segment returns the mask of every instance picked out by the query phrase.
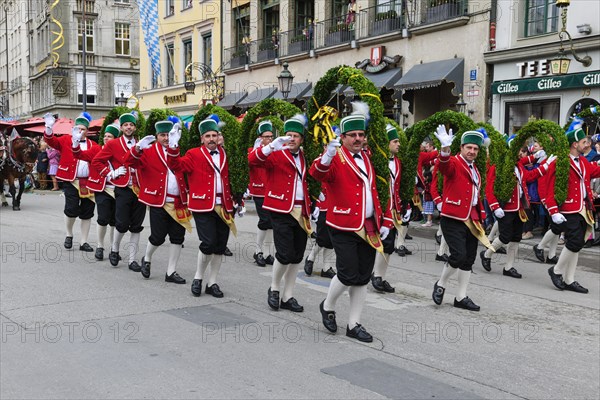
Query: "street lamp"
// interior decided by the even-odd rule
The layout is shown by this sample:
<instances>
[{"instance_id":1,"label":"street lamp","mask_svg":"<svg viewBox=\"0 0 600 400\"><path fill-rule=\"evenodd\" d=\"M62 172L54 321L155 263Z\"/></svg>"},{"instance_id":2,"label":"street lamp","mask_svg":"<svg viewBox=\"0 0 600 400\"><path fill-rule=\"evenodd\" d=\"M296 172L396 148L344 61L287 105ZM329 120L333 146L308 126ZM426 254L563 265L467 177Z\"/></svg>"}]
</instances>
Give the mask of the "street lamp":
<instances>
[{"instance_id":1,"label":"street lamp","mask_svg":"<svg viewBox=\"0 0 600 400\"><path fill-rule=\"evenodd\" d=\"M392 106L394 120L398 123L400 123L401 109L398 98L394 99L394 103L393 108Z\"/></svg>"},{"instance_id":2,"label":"street lamp","mask_svg":"<svg viewBox=\"0 0 600 400\"><path fill-rule=\"evenodd\" d=\"M122 92L121 91L120 98L119 96L116 100L118 106L123 107L127 104L127 98L124 97L124 93Z\"/></svg>"},{"instance_id":3,"label":"street lamp","mask_svg":"<svg viewBox=\"0 0 600 400\"><path fill-rule=\"evenodd\" d=\"M283 69L277 77L279 85L279 89L284 99L287 100L288 96L291 91L291 89L294 77L288 69L288 63L284 61L283 65Z\"/></svg>"},{"instance_id":4,"label":"street lamp","mask_svg":"<svg viewBox=\"0 0 600 400\"><path fill-rule=\"evenodd\" d=\"M577 55L575 51L570 33L566 30L567 13L568 7L570 4L570 0L558 0L555 5L562 9L561 14L561 19L562 27L558 34L560 41L560 47L557 56L553 59L551 59L551 74L558 75L566 74L568 72L570 61L565 52L563 45L563 34L569 40L570 50L575 60L581 63L584 67L588 67L591 65L592 61L591 57L586 55L582 58Z\"/></svg>"},{"instance_id":5,"label":"street lamp","mask_svg":"<svg viewBox=\"0 0 600 400\"><path fill-rule=\"evenodd\" d=\"M464 114L465 112L466 107L467 103L463 101L463 95L461 92L459 95L459 99L456 104L457 110L459 112Z\"/></svg>"}]
</instances>

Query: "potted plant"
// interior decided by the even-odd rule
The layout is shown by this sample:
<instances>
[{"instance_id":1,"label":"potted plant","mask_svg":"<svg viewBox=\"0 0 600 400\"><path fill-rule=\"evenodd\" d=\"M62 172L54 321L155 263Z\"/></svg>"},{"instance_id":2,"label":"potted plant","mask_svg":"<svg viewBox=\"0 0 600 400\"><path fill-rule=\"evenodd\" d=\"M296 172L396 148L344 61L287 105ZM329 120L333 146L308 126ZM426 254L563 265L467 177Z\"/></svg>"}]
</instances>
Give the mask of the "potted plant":
<instances>
[{"instance_id":1,"label":"potted plant","mask_svg":"<svg viewBox=\"0 0 600 400\"><path fill-rule=\"evenodd\" d=\"M430 23L442 21L448 19L455 17L459 15L459 8L462 0L429 0L427 9L426 22Z\"/></svg>"},{"instance_id":2,"label":"potted plant","mask_svg":"<svg viewBox=\"0 0 600 400\"><path fill-rule=\"evenodd\" d=\"M236 68L244 66L247 62L247 56L245 46L232 53L232 54L230 62L230 68Z\"/></svg>"},{"instance_id":3,"label":"potted plant","mask_svg":"<svg viewBox=\"0 0 600 400\"><path fill-rule=\"evenodd\" d=\"M387 10L389 11L378 13L376 14L375 18L371 32L371 35L375 36L384 34L392 31L401 29L401 20L398 16L395 10Z\"/></svg>"},{"instance_id":4,"label":"potted plant","mask_svg":"<svg viewBox=\"0 0 600 400\"><path fill-rule=\"evenodd\" d=\"M309 43L305 34L301 34L294 36L290 39L288 47L288 55L300 53L309 51L309 47L310 43Z\"/></svg>"},{"instance_id":5,"label":"potted plant","mask_svg":"<svg viewBox=\"0 0 600 400\"><path fill-rule=\"evenodd\" d=\"M353 24L347 24L343 22L339 22L328 29L328 33L325 37L325 46L331 46L343 43L350 42L353 37Z\"/></svg>"}]
</instances>

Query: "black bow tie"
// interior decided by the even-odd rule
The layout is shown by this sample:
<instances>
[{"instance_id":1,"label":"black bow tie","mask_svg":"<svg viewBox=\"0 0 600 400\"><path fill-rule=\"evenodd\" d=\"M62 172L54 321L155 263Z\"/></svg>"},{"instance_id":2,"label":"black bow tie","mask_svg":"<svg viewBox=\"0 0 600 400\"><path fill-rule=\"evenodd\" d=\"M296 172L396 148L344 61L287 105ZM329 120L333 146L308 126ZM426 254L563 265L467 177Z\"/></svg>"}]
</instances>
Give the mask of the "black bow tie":
<instances>
[{"instance_id":1,"label":"black bow tie","mask_svg":"<svg viewBox=\"0 0 600 400\"><path fill-rule=\"evenodd\" d=\"M576 162L579 162L579 160L580 162L579 157L578 157L574 158L575 163Z\"/></svg>"},{"instance_id":2,"label":"black bow tie","mask_svg":"<svg viewBox=\"0 0 600 400\"><path fill-rule=\"evenodd\" d=\"M472 170L474 168L472 164L469 165L469 166Z\"/></svg>"},{"instance_id":3,"label":"black bow tie","mask_svg":"<svg viewBox=\"0 0 600 400\"><path fill-rule=\"evenodd\" d=\"M390 157L389 160L389 161L393 161L394 159L394 157Z\"/></svg>"},{"instance_id":4,"label":"black bow tie","mask_svg":"<svg viewBox=\"0 0 600 400\"><path fill-rule=\"evenodd\" d=\"M361 155L357 153L358 154L354 154L353 157L353 158L358 159L362 159Z\"/></svg>"},{"instance_id":5,"label":"black bow tie","mask_svg":"<svg viewBox=\"0 0 600 400\"><path fill-rule=\"evenodd\" d=\"M127 144L131 145L132 144L132 140L128 140L127 143Z\"/></svg>"},{"instance_id":6,"label":"black bow tie","mask_svg":"<svg viewBox=\"0 0 600 400\"><path fill-rule=\"evenodd\" d=\"M86 141L86 139L80 139L79 142L81 143L85 143Z\"/></svg>"},{"instance_id":7,"label":"black bow tie","mask_svg":"<svg viewBox=\"0 0 600 400\"><path fill-rule=\"evenodd\" d=\"M299 154L300 153L291 153L295 159L296 158L297 158Z\"/></svg>"},{"instance_id":8,"label":"black bow tie","mask_svg":"<svg viewBox=\"0 0 600 400\"><path fill-rule=\"evenodd\" d=\"M210 151L210 155L215 155L219 153L218 151L214 150L212 151Z\"/></svg>"}]
</instances>

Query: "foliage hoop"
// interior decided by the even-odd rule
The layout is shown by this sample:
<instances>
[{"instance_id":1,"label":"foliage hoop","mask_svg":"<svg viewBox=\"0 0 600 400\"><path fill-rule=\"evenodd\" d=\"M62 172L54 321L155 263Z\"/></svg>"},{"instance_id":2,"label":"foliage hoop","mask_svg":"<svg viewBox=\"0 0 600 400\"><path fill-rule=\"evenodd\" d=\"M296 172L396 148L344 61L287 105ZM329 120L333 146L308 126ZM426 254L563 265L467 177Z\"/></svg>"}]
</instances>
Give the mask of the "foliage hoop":
<instances>
[{"instance_id":1,"label":"foliage hoop","mask_svg":"<svg viewBox=\"0 0 600 400\"><path fill-rule=\"evenodd\" d=\"M562 128L557 124L548 120L534 120L529 122L518 131L512 142L510 147L503 157L503 161L497 165L496 176L496 182L494 186L494 192L499 201L508 201L511 197L516 184L516 178L514 175L514 167L519 159L519 151L527 139L534 136L548 155L553 154L557 156L556 165L556 176L554 197L559 205L566 201L569 171L569 147L567 138Z\"/></svg>"},{"instance_id":2,"label":"foliage hoop","mask_svg":"<svg viewBox=\"0 0 600 400\"><path fill-rule=\"evenodd\" d=\"M116 121L118 122L120 115L134 111L138 114L138 122L136 126L137 127L135 136L139 138L145 133L146 120L143 114L137 109L129 109L131 108L117 106L110 110L104 119L101 129L99 133L99 138L98 140L99 144L103 144L103 133L105 132L105 128L110 124Z\"/></svg>"},{"instance_id":3,"label":"foliage hoop","mask_svg":"<svg viewBox=\"0 0 600 400\"><path fill-rule=\"evenodd\" d=\"M304 140L307 162L311 162L321 154L323 150L322 146L323 142L314 138L318 129L317 122L312 118L320 112L324 112L332 93L338 84L349 85L360 98L369 105L370 120L366 132L371 153L371 157L377 177L376 182L379 199L384 211L389 197L388 187L389 167L388 163L389 151L389 143L385 129L385 121L383 115L384 108L379 95L379 91L372 82L364 76L361 70L345 66L338 66L331 69L319 80L315 86L312 98L308 102L309 131L314 140ZM316 199L320 190L320 184L310 177L309 182L309 190L312 197Z\"/></svg>"}]
</instances>

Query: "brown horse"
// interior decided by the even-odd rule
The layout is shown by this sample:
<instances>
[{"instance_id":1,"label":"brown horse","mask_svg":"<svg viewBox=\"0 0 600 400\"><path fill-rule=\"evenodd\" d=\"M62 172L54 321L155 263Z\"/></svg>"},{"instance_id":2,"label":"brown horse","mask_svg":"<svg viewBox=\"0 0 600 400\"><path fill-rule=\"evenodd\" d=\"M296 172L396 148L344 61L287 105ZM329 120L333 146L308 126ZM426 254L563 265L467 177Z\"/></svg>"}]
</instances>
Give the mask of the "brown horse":
<instances>
[{"instance_id":1,"label":"brown horse","mask_svg":"<svg viewBox=\"0 0 600 400\"><path fill-rule=\"evenodd\" d=\"M0 181L3 185L6 178L9 184L9 192L12 197L12 204L13 210L20 210L20 200L25 187L25 179L27 175L31 173L37 159L38 151L38 145L31 139L26 137L10 140L3 136L2 139L2 147L0 165ZM9 206L5 198L3 187L2 189L2 206ZM19 190L17 195L14 180L19 179Z\"/></svg>"}]
</instances>

